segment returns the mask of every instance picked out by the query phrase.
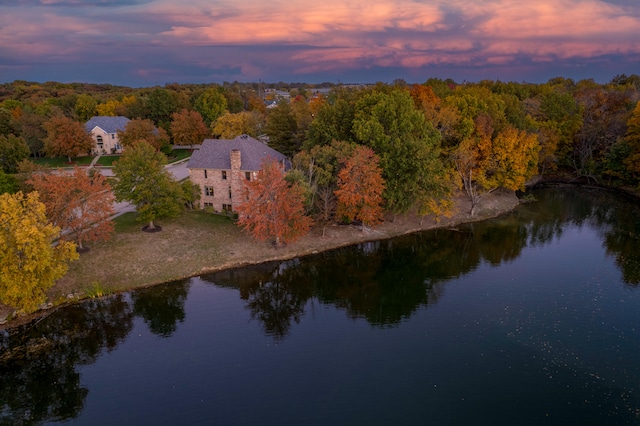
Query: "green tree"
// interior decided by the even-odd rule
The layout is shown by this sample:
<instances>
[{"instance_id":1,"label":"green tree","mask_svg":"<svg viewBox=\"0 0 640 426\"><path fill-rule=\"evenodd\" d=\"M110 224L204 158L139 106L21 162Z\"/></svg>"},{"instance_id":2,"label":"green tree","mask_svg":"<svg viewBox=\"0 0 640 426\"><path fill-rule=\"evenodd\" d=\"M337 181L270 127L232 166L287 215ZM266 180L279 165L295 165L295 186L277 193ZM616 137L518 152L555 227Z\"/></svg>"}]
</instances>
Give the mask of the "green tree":
<instances>
[{"instance_id":1,"label":"green tree","mask_svg":"<svg viewBox=\"0 0 640 426\"><path fill-rule=\"evenodd\" d=\"M361 143L371 147L379 157L386 186L384 196L388 210L397 213L405 213L413 207L419 207L425 213L427 207L436 205L450 196L450 180L440 156L440 135L425 119L425 115L415 109L409 93L402 88L389 93L371 92L360 98L356 105L355 118L353 124L354 133Z\"/></svg>"},{"instance_id":2,"label":"green tree","mask_svg":"<svg viewBox=\"0 0 640 426\"><path fill-rule=\"evenodd\" d=\"M69 261L78 259L74 243L62 242L55 246L51 245L60 233L60 229L48 223L44 205L39 200L36 192L25 195L21 192L14 194L0 194L0 300L7 305L14 306L28 312L35 311L46 299L46 291L67 272Z\"/></svg>"},{"instance_id":3,"label":"green tree","mask_svg":"<svg viewBox=\"0 0 640 426\"><path fill-rule=\"evenodd\" d=\"M19 188L18 182L15 176L11 174L7 174L0 168L0 194L8 193L11 194L18 192Z\"/></svg>"},{"instance_id":4,"label":"green tree","mask_svg":"<svg viewBox=\"0 0 640 426\"><path fill-rule=\"evenodd\" d=\"M198 97L194 103L194 107L202 116L205 121L209 126L213 123L228 110L226 98L219 89L209 88Z\"/></svg>"},{"instance_id":5,"label":"green tree","mask_svg":"<svg viewBox=\"0 0 640 426\"><path fill-rule=\"evenodd\" d=\"M29 156L30 152L29 148L25 141L20 137L11 134L7 136L0 135L0 168L7 173L16 173L18 164Z\"/></svg>"},{"instance_id":6,"label":"green tree","mask_svg":"<svg viewBox=\"0 0 640 426\"><path fill-rule=\"evenodd\" d=\"M137 220L148 223L146 229L151 230L155 229L154 219L158 218L176 216L181 212L181 199L182 191L178 183L173 180L170 174L164 167L167 161L166 157L147 143L139 142L127 148L113 168L118 179L114 187L114 192L117 201L128 201L135 205L138 213Z\"/></svg>"},{"instance_id":7,"label":"green tree","mask_svg":"<svg viewBox=\"0 0 640 426\"><path fill-rule=\"evenodd\" d=\"M170 121L173 113L179 110L178 100L178 96L175 91L163 88L156 88L150 92L146 100L145 104L147 111L146 117L150 119L155 124L160 127L166 128Z\"/></svg>"},{"instance_id":8,"label":"green tree","mask_svg":"<svg viewBox=\"0 0 640 426\"><path fill-rule=\"evenodd\" d=\"M47 132L47 136L44 142L44 149L47 154L51 156L64 156L68 157L68 161L71 162L71 157L75 157L82 153L89 153L94 145L94 141L81 123L63 116L55 116L45 123L44 126Z\"/></svg>"},{"instance_id":9,"label":"green tree","mask_svg":"<svg viewBox=\"0 0 640 426\"><path fill-rule=\"evenodd\" d=\"M270 110L267 116L265 128L265 132L269 137L269 146L285 155L290 157L300 150L300 142L296 137L297 127L295 118L290 103L286 101L280 101L275 108Z\"/></svg>"}]
</instances>

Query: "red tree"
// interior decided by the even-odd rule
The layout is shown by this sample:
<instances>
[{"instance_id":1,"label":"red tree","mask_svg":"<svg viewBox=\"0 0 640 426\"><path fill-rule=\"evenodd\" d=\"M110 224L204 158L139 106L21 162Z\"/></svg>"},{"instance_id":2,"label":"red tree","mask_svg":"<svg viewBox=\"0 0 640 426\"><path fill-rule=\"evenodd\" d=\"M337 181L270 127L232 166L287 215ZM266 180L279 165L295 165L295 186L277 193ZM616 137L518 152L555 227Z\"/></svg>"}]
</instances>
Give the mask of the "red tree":
<instances>
[{"instance_id":1,"label":"red tree","mask_svg":"<svg viewBox=\"0 0 640 426\"><path fill-rule=\"evenodd\" d=\"M274 239L276 244L292 242L307 233L312 224L311 217L305 216L304 199L304 190L296 183L290 186L285 179L285 174L282 167L278 162L272 160L264 163L262 170L258 172L257 180L245 181L246 201L236 207L239 217L238 224L256 239L261 240Z\"/></svg>"},{"instance_id":2,"label":"red tree","mask_svg":"<svg viewBox=\"0 0 640 426\"><path fill-rule=\"evenodd\" d=\"M335 192L337 199L337 216L345 218L351 221L355 219L361 221L363 231L366 224L375 225L381 222L383 218L383 212L382 205L383 201L382 194L385 188L385 184L377 155L369 147L359 146L346 161L344 167L338 175L338 188Z\"/></svg>"},{"instance_id":3,"label":"red tree","mask_svg":"<svg viewBox=\"0 0 640 426\"><path fill-rule=\"evenodd\" d=\"M114 229L114 225L110 218L114 213L114 197L109 184L103 175L99 174L89 177L85 170L76 167L71 174L64 173L54 174L34 174L28 181L40 195L40 200L45 204L48 217L54 225L60 227L63 231L63 238L73 240L77 245L79 249L83 249L83 241L104 241L109 239Z\"/></svg>"}]
</instances>

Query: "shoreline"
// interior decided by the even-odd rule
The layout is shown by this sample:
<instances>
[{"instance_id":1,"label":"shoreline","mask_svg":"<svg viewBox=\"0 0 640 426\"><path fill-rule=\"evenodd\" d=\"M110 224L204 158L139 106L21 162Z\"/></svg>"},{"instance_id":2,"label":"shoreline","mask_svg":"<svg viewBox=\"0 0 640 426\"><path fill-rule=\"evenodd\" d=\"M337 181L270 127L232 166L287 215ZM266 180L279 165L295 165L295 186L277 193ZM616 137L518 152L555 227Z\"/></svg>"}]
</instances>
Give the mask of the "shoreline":
<instances>
[{"instance_id":1,"label":"shoreline","mask_svg":"<svg viewBox=\"0 0 640 426\"><path fill-rule=\"evenodd\" d=\"M213 259L206 263L200 263L198 270L185 271L167 279L155 279L152 273L145 280L144 275L139 282L107 289L102 297L182 279L186 279L203 274L229 269L233 269L267 262L288 260L303 257L362 243L384 240L418 232L450 227L487 220L509 213L515 209L521 202L513 190L488 194L479 205L474 216L469 216L470 204L468 199L460 195L455 199L452 217L436 217L432 215L425 216L422 221L414 215L398 215L394 218L388 217L382 225L362 231L353 225L327 225L323 231L322 226L316 225L309 234L295 242L285 246L276 248L269 243L256 242L244 233L232 235L229 252L219 260ZM15 315L15 310L0 304L0 331L9 331L45 317L59 309L81 302L91 297L81 290L86 287L86 281L63 277L54 287L66 282L57 289L67 293L66 300L56 304L49 302L47 307L30 314L20 314L10 319L5 319L10 315ZM149 235L138 235L140 241ZM144 246L146 242L142 241L137 244ZM171 241L168 235L165 239ZM100 246L95 251L100 251Z\"/></svg>"}]
</instances>

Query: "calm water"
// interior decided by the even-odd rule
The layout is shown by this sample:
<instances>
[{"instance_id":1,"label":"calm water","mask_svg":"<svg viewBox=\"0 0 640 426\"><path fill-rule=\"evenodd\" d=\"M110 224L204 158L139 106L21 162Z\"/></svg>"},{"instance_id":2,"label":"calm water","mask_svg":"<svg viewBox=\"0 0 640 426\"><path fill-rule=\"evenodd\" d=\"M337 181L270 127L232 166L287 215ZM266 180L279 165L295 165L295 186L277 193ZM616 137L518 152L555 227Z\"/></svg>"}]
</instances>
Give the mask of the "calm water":
<instances>
[{"instance_id":1,"label":"calm water","mask_svg":"<svg viewBox=\"0 0 640 426\"><path fill-rule=\"evenodd\" d=\"M354 425L358 424L511 425L544 424L611 425L640 424L640 208L602 192L552 189L536 192L538 202L521 206L516 212L497 220L338 250L306 258L207 275L63 309L29 327L0 335L0 424L64 423L85 424Z\"/></svg>"}]
</instances>

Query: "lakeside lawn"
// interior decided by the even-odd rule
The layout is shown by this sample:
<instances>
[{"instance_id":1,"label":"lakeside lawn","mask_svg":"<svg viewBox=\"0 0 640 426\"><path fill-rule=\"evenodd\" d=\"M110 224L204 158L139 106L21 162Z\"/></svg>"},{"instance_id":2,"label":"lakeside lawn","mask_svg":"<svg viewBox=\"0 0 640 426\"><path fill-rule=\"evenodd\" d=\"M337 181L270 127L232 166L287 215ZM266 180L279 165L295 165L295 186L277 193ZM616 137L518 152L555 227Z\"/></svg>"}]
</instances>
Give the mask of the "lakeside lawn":
<instances>
[{"instance_id":1,"label":"lakeside lawn","mask_svg":"<svg viewBox=\"0 0 640 426\"><path fill-rule=\"evenodd\" d=\"M45 157L29 158L35 164L50 168L59 168L79 166L89 166L95 157L93 156L81 156L79 157L72 157L72 160L70 164L67 157Z\"/></svg>"}]
</instances>

